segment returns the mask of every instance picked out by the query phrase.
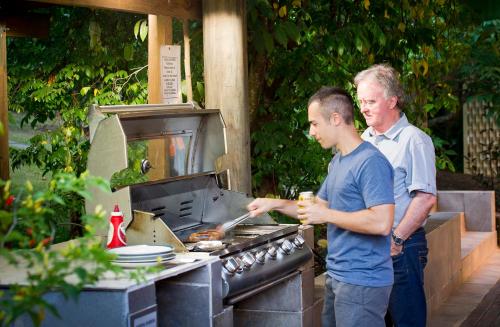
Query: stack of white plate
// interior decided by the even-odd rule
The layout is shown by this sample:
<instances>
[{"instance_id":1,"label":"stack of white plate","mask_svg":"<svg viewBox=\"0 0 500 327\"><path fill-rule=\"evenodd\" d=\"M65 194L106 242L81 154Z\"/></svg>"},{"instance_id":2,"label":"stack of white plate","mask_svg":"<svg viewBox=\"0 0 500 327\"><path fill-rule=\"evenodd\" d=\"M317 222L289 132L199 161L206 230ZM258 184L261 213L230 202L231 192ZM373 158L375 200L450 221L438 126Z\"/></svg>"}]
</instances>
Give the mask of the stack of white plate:
<instances>
[{"instance_id":1,"label":"stack of white plate","mask_svg":"<svg viewBox=\"0 0 500 327\"><path fill-rule=\"evenodd\" d=\"M118 255L113 261L115 264L125 268L132 268L152 266L162 264L175 258L175 254L172 247L168 246L133 245L135 246L127 246L109 249L109 252Z\"/></svg>"}]
</instances>

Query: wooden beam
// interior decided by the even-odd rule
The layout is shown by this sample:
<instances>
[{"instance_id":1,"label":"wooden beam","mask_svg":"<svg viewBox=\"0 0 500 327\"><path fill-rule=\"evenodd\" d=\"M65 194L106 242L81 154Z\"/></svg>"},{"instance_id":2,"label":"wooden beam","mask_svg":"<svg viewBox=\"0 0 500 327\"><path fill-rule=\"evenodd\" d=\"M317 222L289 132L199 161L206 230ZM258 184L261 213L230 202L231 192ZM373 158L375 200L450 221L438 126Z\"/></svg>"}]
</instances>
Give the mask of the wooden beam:
<instances>
[{"instance_id":1,"label":"wooden beam","mask_svg":"<svg viewBox=\"0 0 500 327\"><path fill-rule=\"evenodd\" d=\"M168 44L172 44L172 18L163 16L149 15L148 18L148 103L153 104L157 104L161 103L161 78L160 55L160 46Z\"/></svg>"},{"instance_id":2,"label":"wooden beam","mask_svg":"<svg viewBox=\"0 0 500 327\"><path fill-rule=\"evenodd\" d=\"M226 165L229 169L230 189L250 194L251 188L249 119L248 92L247 50L246 29L246 15L245 0L203 0L203 35L204 57L205 93L206 108L216 108L220 109L226 125L227 145L228 154L226 160Z\"/></svg>"},{"instance_id":3,"label":"wooden beam","mask_svg":"<svg viewBox=\"0 0 500 327\"><path fill-rule=\"evenodd\" d=\"M200 20L202 16L201 0L123 0L119 1L113 0L28 0L35 2L48 3L56 5L86 7L102 9L106 9L143 14L148 14L174 17L182 19L191 19Z\"/></svg>"},{"instance_id":4,"label":"wooden beam","mask_svg":"<svg viewBox=\"0 0 500 327\"><path fill-rule=\"evenodd\" d=\"M0 179L6 180L9 179L9 156L8 133L8 104L7 81L7 64L6 51L7 45L6 41L7 35L5 25L0 25L0 122L3 128L3 134L0 135Z\"/></svg>"},{"instance_id":5,"label":"wooden beam","mask_svg":"<svg viewBox=\"0 0 500 327\"><path fill-rule=\"evenodd\" d=\"M49 21L50 17L48 15L34 14L12 14L14 15L9 14L9 15L4 17L0 17L0 24L4 24L7 28L7 36L18 37L29 37L44 38L48 37L49 27Z\"/></svg>"}]
</instances>

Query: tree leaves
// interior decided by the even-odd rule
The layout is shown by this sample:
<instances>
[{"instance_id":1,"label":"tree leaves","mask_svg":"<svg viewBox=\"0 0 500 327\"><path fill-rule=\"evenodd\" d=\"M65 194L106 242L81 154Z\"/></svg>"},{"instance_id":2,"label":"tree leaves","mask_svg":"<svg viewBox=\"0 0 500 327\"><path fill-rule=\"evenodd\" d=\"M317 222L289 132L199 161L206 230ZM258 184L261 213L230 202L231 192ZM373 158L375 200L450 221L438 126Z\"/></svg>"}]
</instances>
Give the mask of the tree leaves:
<instances>
[{"instance_id":1,"label":"tree leaves","mask_svg":"<svg viewBox=\"0 0 500 327\"><path fill-rule=\"evenodd\" d=\"M284 198L296 189L312 188L323 175L330 154L317 149L305 151L315 147L315 143L306 143L307 125L306 107L308 98L322 85L335 85L344 87L355 96L355 90L352 82L356 73L374 63L388 62L402 73L402 79L410 100L404 110L410 120L419 126L425 126L427 119L445 111L455 111L460 104L455 92L460 88L454 79L457 67L461 67L463 34L467 27L457 20L460 6L442 6L442 1L431 0L388 2L363 1L359 2L318 0L313 2L302 2L300 7L295 6L293 1L272 1L271 9L267 1L248 2L249 57L251 73L260 72L260 90L251 90L251 94L259 94L258 107L250 110L256 113L252 126L252 165L255 191L261 194L273 193ZM454 143L446 143L439 149L440 165L450 169L453 152L447 152ZM360 130L365 126L362 117L356 112L355 126ZM497 75L494 69L489 69L480 77L490 79ZM486 34L476 34L476 40L486 39ZM280 8L287 6L287 15L280 14ZM484 53L481 63L490 62ZM470 77L477 72L470 67Z\"/></svg>"},{"instance_id":2,"label":"tree leaves","mask_svg":"<svg viewBox=\"0 0 500 327\"><path fill-rule=\"evenodd\" d=\"M370 0L364 0L363 3L365 10L369 10L370 4Z\"/></svg>"},{"instance_id":3,"label":"tree leaves","mask_svg":"<svg viewBox=\"0 0 500 327\"><path fill-rule=\"evenodd\" d=\"M136 23L134 26L134 35L136 39L139 38L144 42L147 36L148 32L148 24L147 20L143 19L136 22Z\"/></svg>"},{"instance_id":4,"label":"tree leaves","mask_svg":"<svg viewBox=\"0 0 500 327\"><path fill-rule=\"evenodd\" d=\"M284 48L286 48L288 43L288 35L284 26L282 25L284 24L278 24L275 29L274 34L274 36L277 42L281 44Z\"/></svg>"},{"instance_id":5,"label":"tree leaves","mask_svg":"<svg viewBox=\"0 0 500 327\"><path fill-rule=\"evenodd\" d=\"M279 16L280 17L282 18L286 16L287 14L287 9L286 5L284 6L282 6L280 7L278 12Z\"/></svg>"},{"instance_id":6,"label":"tree leaves","mask_svg":"<svg viewBox=\"0 0 500 327\"><path fill-rule=\"evenodd\" d=\"M63 171L72 171L80 175L86 168L86 158L89 145L83 128L87 125L86 118L87 108L94 103L108 104L143 103L147 102L147 75L143 73L147 56L146 46L135 39L132 31L135 26L131 16L122 14L78 9L53 9L54 16L49 39L43 40L24 38L13 39L9 46L9 99L11 107L24 112L23 124L28 122L33 126L44 123L50 119L59 118L59 127L31 140L28 149L11 151L11 161L13 169L28 163L36 163L44 173ZM102 49L97 57L88 40L92 33L96 38L99 34ZM146 20L141 19L136 31L140 34L140 23ZM127 65L140 68L132 70ZM68 135L68 127L74 127ZM123 58L126 51L128 58ZM38 64L33 66L33 59ZM72 20L66 21L67 16Z\"/></svg>"},{"instance_id":7,"label":"tree leaves","mask_svg":"<svg viewBox=\"0 0 500 327\"><path fill-rule=\"evenodd\" d=\"M290 40L294 41L294 42L298 43L300 38L300 31L298 26L292 22L290 21L285 21L283 24L283 28L288 36Z\"/></svg>"},{"instance_id":8,"label":"tree leaves","mask_svg":"<svg viewBox=\"0 0 500 327\"><path fill-rule=\"evenodd\" d=\"M126 44L124 47L124 54L123 54L125 59L129 61L131 61L133 59L134 49L132 45L130 44Z\"/></svg>"}]
</instances>

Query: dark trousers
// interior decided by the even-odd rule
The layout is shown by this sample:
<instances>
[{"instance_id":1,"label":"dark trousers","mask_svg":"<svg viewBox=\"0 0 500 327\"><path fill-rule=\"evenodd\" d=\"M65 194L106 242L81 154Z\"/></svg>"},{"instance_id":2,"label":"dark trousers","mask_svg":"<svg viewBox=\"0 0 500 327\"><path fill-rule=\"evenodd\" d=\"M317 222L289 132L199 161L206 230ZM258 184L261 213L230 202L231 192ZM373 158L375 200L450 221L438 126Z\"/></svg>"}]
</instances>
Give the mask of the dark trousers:
<instances>
[{"instance_id":1,"label":"dark trousers","mask_svg":"<svg viewBox=\"0 0 500 327\"><path fill-rule=\"evenodd\" d=\"M428 252L426 236L423 228L419 228L404 242L402 253L393 257L394 279L394 283L389 302L388 315L391 317L386 317L386 322L387 326L404 327L408 326L415 327L425 326L427 313L424 289L424 276L423 272L427 262L427 256Z\"/></svg>"}]
</instances>

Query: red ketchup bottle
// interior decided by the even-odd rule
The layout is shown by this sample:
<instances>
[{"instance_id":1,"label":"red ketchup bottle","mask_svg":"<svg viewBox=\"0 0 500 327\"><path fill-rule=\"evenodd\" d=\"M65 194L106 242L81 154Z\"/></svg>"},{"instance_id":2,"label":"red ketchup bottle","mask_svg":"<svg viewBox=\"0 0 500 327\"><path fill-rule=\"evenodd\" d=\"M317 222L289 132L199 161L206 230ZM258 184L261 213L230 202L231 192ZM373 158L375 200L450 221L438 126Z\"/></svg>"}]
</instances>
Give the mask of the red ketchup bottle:
<instances>
[{"instance_id":1,"label":"red ketchup bottle","mask_svg":"<svg viewBox=\"0 0 500 327\"><path fill-rule=\"evenodd\" d=\"M123 215L118 206L119 205L115 205L114 211L112 213L110 219L110 223L108 233L107 248L109 249L119 247L126 246L126 241L124 225L123 220Z\"/></svg>"}]
</instances>

